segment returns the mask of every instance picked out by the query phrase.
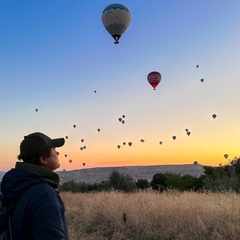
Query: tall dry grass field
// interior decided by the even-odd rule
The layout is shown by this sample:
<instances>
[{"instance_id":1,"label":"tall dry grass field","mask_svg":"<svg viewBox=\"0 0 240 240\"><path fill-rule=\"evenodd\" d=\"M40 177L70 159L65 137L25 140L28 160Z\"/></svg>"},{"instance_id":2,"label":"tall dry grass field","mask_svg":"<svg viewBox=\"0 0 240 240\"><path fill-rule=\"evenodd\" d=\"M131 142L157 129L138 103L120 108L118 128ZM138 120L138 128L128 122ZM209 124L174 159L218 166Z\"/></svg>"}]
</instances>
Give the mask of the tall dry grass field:
<instances>
[{"instance_id":1,"label":"tall dry grass field","mask_svg":"<svg viewBox=\"0 0 240 240\"><path fill-rule=\"evenodd\" d=\"M117 240L126 240L130 239L143 240L171 239L198 240L229 240L240 239L240 195L228 192L223 193L167 192L163 193L143 192L127 194L116 192L104 192L100 193L88 193L84 194L80 193L75 194L71 193L60 193L65 203L69 229L69 236L71 240L104 240L108 239Z\"/></svg>"}]
</instances>

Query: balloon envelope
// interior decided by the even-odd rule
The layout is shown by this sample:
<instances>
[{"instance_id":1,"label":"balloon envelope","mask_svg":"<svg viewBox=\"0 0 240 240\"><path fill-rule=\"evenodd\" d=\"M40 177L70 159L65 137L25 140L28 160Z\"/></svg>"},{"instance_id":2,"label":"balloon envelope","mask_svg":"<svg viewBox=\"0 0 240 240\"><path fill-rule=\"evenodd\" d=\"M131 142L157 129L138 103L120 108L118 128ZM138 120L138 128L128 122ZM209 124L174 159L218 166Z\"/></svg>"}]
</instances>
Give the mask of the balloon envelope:
<instances>
[{"instance_id":1,"label":"balloon envelope","mask_svg":"<svg viewBox=\"0 0 240 240\"><path fill-rule=\"evenodd\" d=\"M214 119L218 116L216 114L212 114L212 116Z\"/></svg>"},{"instance_id":2,"label":"balloon envelope","mask_svg":"<svg viewBox=\"0 0 240 240\"><path fill-rule=\"evenodd\" d=\"M157 86L160 82L162 77L160 73L156 71L152 71L154 72L150 72L147 77L147 79L149 83L153 88L155 90Z\"/></svg>"},{"instance_id":3,"label":"balloon envelope","mask_svg":"<svg viewBox=\"0 0 240 240\"><path fill-rule=\"evenodd\" d=\"M228 154L224 154L224 158L228 159L226 158L228 158Z\"/></svg>"},{"instance_id":4,"label":"balloon envelope","mask_svg":"<svg viewBox=\"0 0 240 240\"><path fill-rule=\"evenodd\" d=\"M103 10L102 15L102 22L104 26L109 33L114 39L115 40L114 44L118 44L120 38L127 29L131 21L131 14L128 8L125 6L121 4L115 3L116 4L111 4L109 5Z\"/></svg>"}]
</instances>

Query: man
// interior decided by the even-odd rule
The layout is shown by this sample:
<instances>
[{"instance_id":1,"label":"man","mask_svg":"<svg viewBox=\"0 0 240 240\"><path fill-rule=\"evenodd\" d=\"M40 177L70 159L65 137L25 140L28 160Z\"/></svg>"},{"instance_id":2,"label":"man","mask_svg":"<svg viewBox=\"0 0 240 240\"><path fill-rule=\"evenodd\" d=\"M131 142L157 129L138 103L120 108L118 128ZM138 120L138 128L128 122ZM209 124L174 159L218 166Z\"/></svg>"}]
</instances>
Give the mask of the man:
<instances>
[{"instance_id":1,"label":"man","mask_svg":"<svg viewBox=\"0 0 240 240\"><path fill-rule=\"evenodd\" d=\"M44 134L39 132L35 132L24 137L24 139L20 145L20 153L18 157L19 160L23 160L23 162L17 162L14 168L7 172L2 179L2 190L3 196L6 201L7 206L17 199L17 202L11 214L11 224L12 240L68 240L67 225L65 215L65 211L63 203L56 189L59 184L59 176L54 172L60 165L58 157L59 154L55 148L63 146L65 141L63 138L52 139Z\"/></svg>"}]
</instances>

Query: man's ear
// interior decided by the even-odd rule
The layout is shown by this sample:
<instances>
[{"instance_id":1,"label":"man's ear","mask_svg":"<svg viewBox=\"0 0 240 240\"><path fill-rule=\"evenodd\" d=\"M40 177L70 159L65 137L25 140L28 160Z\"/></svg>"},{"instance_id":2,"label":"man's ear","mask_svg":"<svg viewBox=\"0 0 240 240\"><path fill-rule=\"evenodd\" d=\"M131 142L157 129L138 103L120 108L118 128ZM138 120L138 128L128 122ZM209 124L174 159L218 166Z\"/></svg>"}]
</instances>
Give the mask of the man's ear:
<instances>
[{"instance_id":1,"label":"man's ear","mask_svg":"<svg viewBox=\"0 0 240 240\"><path fill-rule=\"evenodd\" d=\"M47 160L42 156L40 156L39 161L41 165L42 166L48 165L47 164Z\"/></svg>"}]
</instances>

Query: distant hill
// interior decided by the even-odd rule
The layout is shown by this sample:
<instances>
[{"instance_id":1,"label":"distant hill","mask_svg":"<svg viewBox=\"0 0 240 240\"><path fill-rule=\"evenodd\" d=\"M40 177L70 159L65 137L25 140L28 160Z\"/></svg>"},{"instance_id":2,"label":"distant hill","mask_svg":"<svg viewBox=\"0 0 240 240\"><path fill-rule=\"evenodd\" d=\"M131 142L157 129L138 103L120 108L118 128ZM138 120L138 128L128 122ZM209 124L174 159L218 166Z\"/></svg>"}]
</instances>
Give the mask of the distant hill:
<instances>
[{"instance_id":1,"label":"distant hill","mask_svg":"<svg viewBox=\"0 0 240 240\"><path fill-rule=\"evenodd\" d=\"M166 165L144 166L135 166L113 167L105 167L93 168L79 169L68 171L55 171L59 176L62 184L63 183L71 180L75 180L77 182L89 182L87 183L100 182L106 180L108 180L109 176L113 171L117 171L120 173L129 175L135 179L146 179L149 181L151 181L154 174L159 173L172 173L184 175L189 174L193 176L198 176L202 175L204 170L202 165L198 164L184 164L182 165ZM5 172L0 171L0 182Z\"/></svg>"},{"instance_id":2,"label":"distant hill","mask_svg":"<svg viewBox=\"0 0 240 240\"><path fill-rule=\"evenodd\" d=\"M188 174L194 176L199 176L203 174L204 170L202 165L198 164L197 165L191 164L186 164L182 165L166 165L144 166L136 166L114 167L104 167L84 169L68 171L56 171L60 177L61 183L66 182L71 180L75 180L77 182L89 182L87 183L100 182L106 180L108 180L109 176L113 171L117 171L120 173L129 175L135 179L146 179L149 181L151 181L154 174L159 173L172 173L184 175Z\"/></svg>"}]
</instances>

